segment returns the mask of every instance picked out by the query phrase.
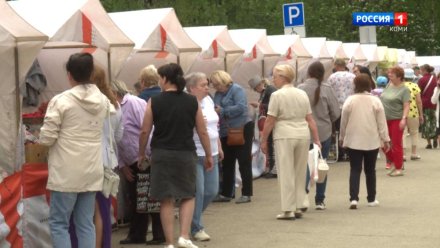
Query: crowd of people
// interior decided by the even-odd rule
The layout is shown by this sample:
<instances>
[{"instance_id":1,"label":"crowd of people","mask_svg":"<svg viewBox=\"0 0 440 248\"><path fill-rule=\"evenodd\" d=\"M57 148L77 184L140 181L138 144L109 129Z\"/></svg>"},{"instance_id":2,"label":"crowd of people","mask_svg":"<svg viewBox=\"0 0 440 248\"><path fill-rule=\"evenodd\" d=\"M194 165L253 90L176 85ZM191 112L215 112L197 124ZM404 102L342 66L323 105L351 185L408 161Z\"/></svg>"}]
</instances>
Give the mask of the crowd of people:
<instances>
[{"instance_id":1,"label":"crowd of people","mask_svg":"<svg viewBox=\"0 0 440 248\"><path fill-rule=\"evenodd\" d=\"M253 196L252 147L254 138L259 138L261 151L266 155L266 178L276 178L279 182L281 213L275 216L280 220L293 220L302 217L308 206L308 184L311 179L308 164L309 151L314 144L320 148L323 159L327 158L336 133L339 138L340 159L348 159L350 164L349 193L349 209L358 209L361 171L365 171L368 206L373 207L380 205L376 195L376 163L380 150L384 151L389 177L404 176L404 136L408 133L411 142L409 160L420 160L417 146L419 129L427 143L426 150L438 147L440 75L434 75L432 66L426 65L420 67L421 76L416 75L419 68L406 69L396 66L389 68L386 74L374 79L368 67L356 65L350 73L344 60L338 58L334 63L334 72L326 81L324 65L318 61L311 63L307 70L308 79L296 87L292 84L296 78L294 67L286 64L277 65L273 68L271 80L256 76L247 83L259 96L258 102L248 102L243 86L233 81L226 71L215 71L210 75L198 72L185 75L180 66L171 62L158 68L152 65L143 68L139 74L137 94L132 94L124 82L117 80L108 83L104 70L95 64L91 55L87 53L72 54L66 65L67 74L72 88L56 96L50 101L40 136L40 143L49 146L49 177L47 187L50 191L50 230L54 247L111 247L110 198L101 193L105 168L119 173L118 218L130 222L127 236L119 244L163 244L167 248L179 247L198 248L191 240L206 241L211 239L202 221L203 213L211 202L230 202L233 198L237 204L250 204ZM146 187L148 202L160 203L160 208L153 211L138 211L139 186ZM316 183L315 206L316 210L325 210L327 178L320 183ZM236 162L241 176L241 195L236 197ZM179 236L176 243L174 236L175 215L179 217ZM144 173L148 175L149 184L139 184ZM152 240L146 239L150 221L152 229ZM256 118L251 112L255 109L258 113Z\"/></svg>"}]
</instances>

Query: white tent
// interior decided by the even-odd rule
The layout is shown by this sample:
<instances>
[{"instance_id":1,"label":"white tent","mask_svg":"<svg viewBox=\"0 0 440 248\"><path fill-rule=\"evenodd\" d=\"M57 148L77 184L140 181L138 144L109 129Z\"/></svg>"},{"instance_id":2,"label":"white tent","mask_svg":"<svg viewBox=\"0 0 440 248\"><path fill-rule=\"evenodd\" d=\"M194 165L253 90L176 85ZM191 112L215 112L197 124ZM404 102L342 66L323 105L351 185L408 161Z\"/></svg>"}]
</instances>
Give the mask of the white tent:
<instances>
[{"instance_id":1,"label":"white tent","mask_svg":"<svg viewBox=\"0 0 440 248\"><path fill-rule=\"evenodd\" d=\"M403 68L412 68L411 64L406 62L408 61L406 60L407 54L406 56L407 51L404 49L397 49L397 57L398 55L397 61L399 66Z\"/></svg>"},{"instance_id":2,"label":"white tent","mask_svg":"<svg viewBox=\"0 0 440 248\"><path fill-rule=\"evenodd\" d=\"M378 52L378 46L375 44L361 44L360 46L363 52L367 59L367 65L371 72L374 72L380 60Z\"/></svg>"},{"instance_id":3,"label":"white tent","mask_svg":"<svg viewBox=\"0 0 440 248\"><path fill-rule=\"evenodd\" d=\"M417 65L418 65L416 57L416 52L414 51L407 51L405 58L405 63L409 64L409 66L410 64L412 68L413 67Z\"/></svg>"},{"instance_id":4,"label":"white tent","mask_svg":"<svg viewBox=\"0 0 440 248\"><path fill-rule=\"evenodd\" d=\"M289 64L296 68L296 73L297 75L306 73L308 63L312 58L311 54L307 50L304 46L301 39L299 35L273 35L269 36L266 36L271 46L277 53L281 54L280 60L276 64Z\"/></svg>"},{"instance_id":5,"label":"white tent","mask_svg":"<svg viewBox=\"0 0 440 248\"><path fill-rule=\"evenodd\" d=\"M328 50L331 56L335 59L343 59L346 61L348 61L350 59L345 52L342 46L343 43L340 41L326 41L327 50Z\"/></svg>"},{"instance_id":6,"label":"white tent","mask_svg":"<svg viewBox=\"0 0 440 248\"><path fill-rule=\"evenodd\" d=\"M232 72L231 76L234 81L240 84L249 91L251 91L248 85L248 81L252 78L257 75L264 77L270 77L273 68L279 58L279 54L275 52L268 42L265 29L239 29L235 30L230 30L229 32L234 42L245 51L239 62L235 66ZM255 94L251 94L247 93L253 97Z\"/></svg>"},{"instance_id":7,"label":"white tent","mask_svg":"<svg viewBox=\"0 0 440 248\"><path fill-rule=\"evenodd\" d=\"M202 51L196 59L189 70L189 72L202 72L209 76L214 70L224 70L231 74L235 64L244 52L232 39L229 33L227 26L202 26L200 27L188 27L184 28L185 31L189 36L193 40L202 48Z\"/></svg>"},{"instance_id":8,"label":"white tent","mask_svg":"<svg viewBox=\"0 0 440 248\"><path fill-rule=\"evenodd\" d=\"M333 58L331 54L329 52L326 43L326 38L324 37L314 37L312 38L302 38L302 41L307 50L313 57L313 58L318 60L322 63L323 63L325 70L325 74L324 78L326 79L331 75L333 67ZM307 73L302 74L298 75L298 83L302 83L307 77Z\"/></svg>"},{"instance_id":9,"label":"white tent","mask_svg":"<svg viewBox=\"0 0 440 248\"><path fill-rule=\"evenodd\" d=\"M350 59L354 64L358 64L363 65L367 62L367 58L363 52L360 46L360 43L343 43L342 45L345 52Z\"/></svg>"},{"instance_id":10,"label":"white tent","mask_svg":"<svg viewBox=\"0 0 440 248\"><path fill-rule=\"evenodd\" d=\"M0 89L0 106L2 110L0 114L1 125L0 130L0 173L4 171L10 174L20 169L23 162L23 154L19 154L17 147L21 146L19 137L21 118L21 97L19 92L19 88L38 53L49 38L32 27L16 14L4 0L0 0L0 61L0 76L1 80Z\"/></svg>"},{"instance_id":11,"label":"white tent","mask_svg":"<svg viewBox=\"0 0 440 248\"><path fill-rule=\"evenodd\" d=\"M153 64L157 67L172 62L180 64L184 72L187 72L201 49L186 33L183 29L177 17L173 8L164 8L160 9L154 9L108 13L112 19L135 44L135 49L121 71L117 78L124 81L131 87L138 79L140 70L149 64Z\"/></svg>"},{"instance_id":12,"label":"white tent","mask_svg":"<svg viewBox=\"0 0 440 248\"><path fill-rule=\"evenodd\" d=\"M42 70L48 81L46 89L41 93L40 98L43 101L47 101L56 94L70 88L64 67L68 58L72 53L81 52L88 52L92 53L95 59L96 63L105 68L110 78L114 78L120 69L122 64L130 53L134 45L132 41L113 23L102 6L99 0L71 0L67 1L51 0L21 0L8 2L15 11L29 23L36 28L49 37L49 42L45 44L44 48L37 57Z\"/></svg>"}]
</instances>

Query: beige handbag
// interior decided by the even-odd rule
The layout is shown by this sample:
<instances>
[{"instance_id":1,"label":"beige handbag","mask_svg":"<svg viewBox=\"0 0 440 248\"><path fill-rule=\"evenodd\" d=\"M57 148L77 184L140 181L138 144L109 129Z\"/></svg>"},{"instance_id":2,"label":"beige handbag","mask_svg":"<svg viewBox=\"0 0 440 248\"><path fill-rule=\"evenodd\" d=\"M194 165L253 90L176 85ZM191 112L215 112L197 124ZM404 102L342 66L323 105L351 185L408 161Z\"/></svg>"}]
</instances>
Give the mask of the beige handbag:
<instances>
[{"instance_id":1,"label":"beige handbag","mask_svg":"<svg viewBox=\"0 0 440 248\"><path fill-rule=\"evenodd\" d=\"M319 150L318 155L318 167L317 165L318 171L318 178L317 183L322 183L324 182L326 177L329 170L329 167L325 159L322 157L321 150Z\"/></svg>"}]
</instances>

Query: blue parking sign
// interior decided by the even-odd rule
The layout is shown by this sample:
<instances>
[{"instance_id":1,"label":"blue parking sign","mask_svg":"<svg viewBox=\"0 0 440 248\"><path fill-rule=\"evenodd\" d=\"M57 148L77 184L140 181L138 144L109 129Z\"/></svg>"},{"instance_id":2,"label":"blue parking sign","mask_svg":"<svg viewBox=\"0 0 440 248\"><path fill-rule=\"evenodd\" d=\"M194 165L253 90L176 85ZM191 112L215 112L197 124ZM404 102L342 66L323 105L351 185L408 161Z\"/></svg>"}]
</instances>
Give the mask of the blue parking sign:
<instances>
[{"instance_id":1,"label":"blue parking sign","mask_svg":"<svg viewBox=\"0 0 440 248\"><path fill-rule=\"evenodd\" d=\"M295 3L285 4L283 6L283 10L284 28L286 28L298 26L303 26L305 25L304 16L304 6L303 2L297 2L299 3Z\"/></svg>"}]
</instances>

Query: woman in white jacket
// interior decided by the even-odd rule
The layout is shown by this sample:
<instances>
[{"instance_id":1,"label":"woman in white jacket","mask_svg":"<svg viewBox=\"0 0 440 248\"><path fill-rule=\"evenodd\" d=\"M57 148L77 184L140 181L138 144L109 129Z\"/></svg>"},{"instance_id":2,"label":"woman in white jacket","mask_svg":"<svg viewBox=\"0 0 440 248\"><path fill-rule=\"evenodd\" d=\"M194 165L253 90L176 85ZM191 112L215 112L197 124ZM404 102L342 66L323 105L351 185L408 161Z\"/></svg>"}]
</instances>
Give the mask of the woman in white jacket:
<instances>
[{"instance_id":1,"label":"woman in white jacket","mask_svg":"<svg viewBox=\"0 0 440 248\"><path fill-rule=\"evenodd\" d=\"M439 112L440 104L440 72L437 76L437 87L435 87L434 92L431 98L431 102L432 104L436 104L436 111L435 113L436 119L437 135L438 143L440 143L440 110Z\"/></svg>"},{"instance_id":2,"label":"woman in white jacket","mask_svg":"<svg viewBox=\"0 0 440 248\"><path fill-rule=\"evenodd\" d=\"M53 247L58 248L72 247L69 232L69 220L72 215L75 225L75 229L78 239L78 247L95 247L95 233L93 221L95 198L96 192L102 190L103 178L102 144L101 138L104 120L109 110L110 103L106 96L102 94L96 86L89 81L94 66L92 54L86 53L77 53L71 55L66 65L68 79L72 88L53 97L49 103L40 136L40 143L49 146L49 155L48 166L49 170L47 188L50 192L50 208L49 223Z\"/></svg>"}]
</instances>

